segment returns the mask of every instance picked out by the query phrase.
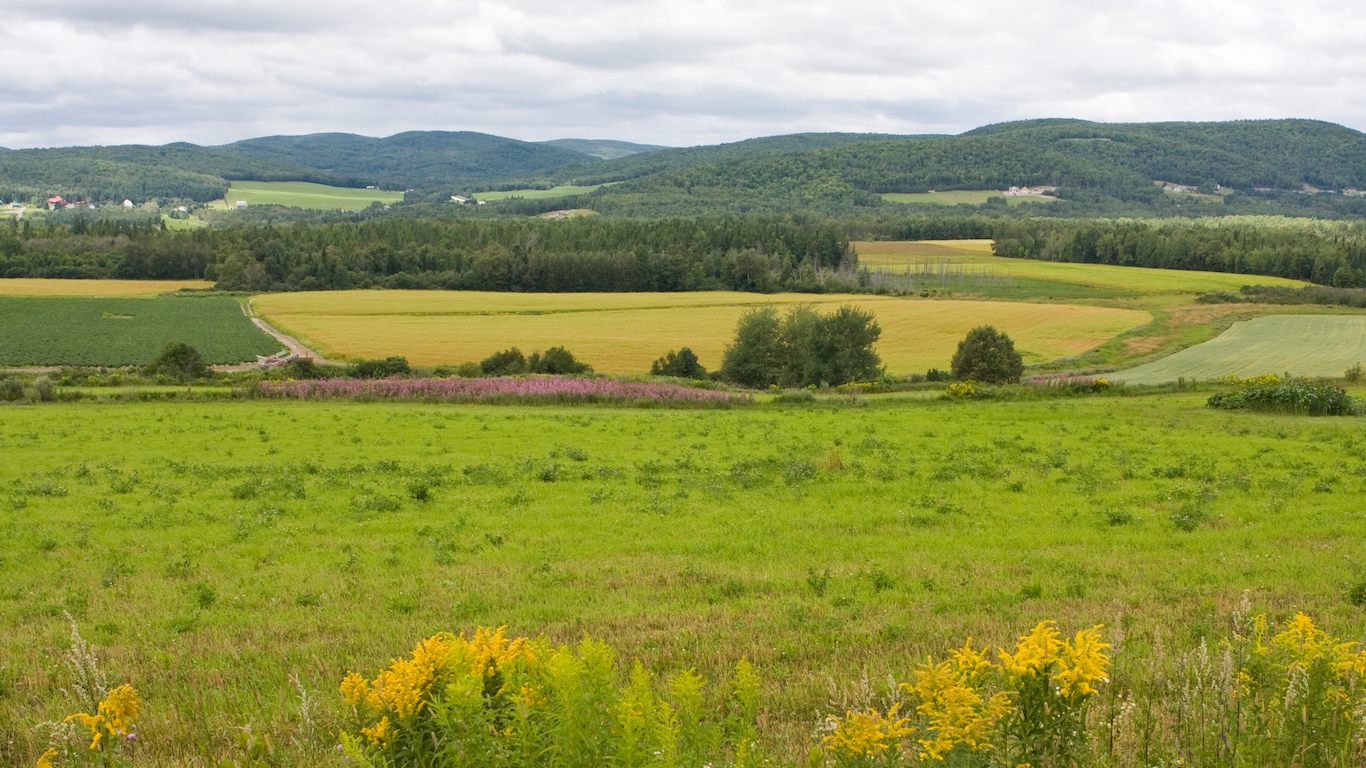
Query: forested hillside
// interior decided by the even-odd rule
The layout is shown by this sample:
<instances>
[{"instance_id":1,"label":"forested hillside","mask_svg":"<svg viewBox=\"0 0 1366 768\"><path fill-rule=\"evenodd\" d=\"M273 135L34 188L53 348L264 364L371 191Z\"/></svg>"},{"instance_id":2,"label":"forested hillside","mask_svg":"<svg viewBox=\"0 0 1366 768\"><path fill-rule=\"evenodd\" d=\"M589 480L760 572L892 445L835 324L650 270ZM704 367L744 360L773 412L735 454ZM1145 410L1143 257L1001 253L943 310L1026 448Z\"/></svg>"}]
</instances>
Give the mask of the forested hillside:
<instances>
[{"instance_id":1,"label":"forested hillside","mask_svg":"<svg viewBox=\"0 0 1366 768\"><path fill-rule=\"evenodd\" d=\"M541 143L577 152L601 160L610 160L641 153L663 150L672 148L666 146L639 144L624 141L606 140L571 139L556 139Z\"/></svg>"},{"instance_id":2,"label":"forested hillside","mask_svg":"<svg viewBox=\"0 0 1366 768\"><path fill-rule=\"evenodd\" d=\"M415 185L457 185L493 177L503 177L534 172L545 168L590 160L584 153L544 143L534 143L471 132L414 131L381 138L335 133L257 138L224 145L221 151L237 156L292 163L322 169L389 188L403 189Z\"/></svg>"}]
</instances>

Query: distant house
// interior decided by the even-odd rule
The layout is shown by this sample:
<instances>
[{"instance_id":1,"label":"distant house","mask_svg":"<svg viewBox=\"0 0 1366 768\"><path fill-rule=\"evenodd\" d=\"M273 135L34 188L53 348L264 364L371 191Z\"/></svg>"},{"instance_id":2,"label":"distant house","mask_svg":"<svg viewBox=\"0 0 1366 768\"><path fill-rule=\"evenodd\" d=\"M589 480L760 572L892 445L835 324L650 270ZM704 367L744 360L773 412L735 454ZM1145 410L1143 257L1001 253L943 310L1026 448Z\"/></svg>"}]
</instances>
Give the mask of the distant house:
<instances>
[{"instance_id":1,"label":"distant house","mask_svg":"<svg viewBox=\"0 0 1366 768\"><path fill-rule=\"evenodd\" d=\"M132 208L135 206L130 199L125 199L121 205L125 208Z\"/></svg>"},{"instance_id":2,"label":"distant house","mask_svg":"<svg viewBox=\"0 0 1366 768\"><path fill-rule=\"evenodd\" d=\"M65 199L59 196L55 196L47 199L47 201L49 208L54 210L60 207L64 207L66 203Z\"/></svg>"},{"instance_id":3,"label":"distant house","mask_svg":"<svg viewBox=\"0 0 1366 768\"><path fill-rule=\"evenodd\" d=\"M461 196L456 195L452 195L450 199L454 202L462 204L469 202L468 199Z\"/></svg>"},{"instance_id":4,"label":"distant house","mask_svg":"<svg viewBox=\"0 0 1366 768\"><path fill-rule=\"evenodd\" d=\"M240 209L244 209L248 207L247 201L240 200L236 202L236 208Z\"/></svg>"}]
</instances>

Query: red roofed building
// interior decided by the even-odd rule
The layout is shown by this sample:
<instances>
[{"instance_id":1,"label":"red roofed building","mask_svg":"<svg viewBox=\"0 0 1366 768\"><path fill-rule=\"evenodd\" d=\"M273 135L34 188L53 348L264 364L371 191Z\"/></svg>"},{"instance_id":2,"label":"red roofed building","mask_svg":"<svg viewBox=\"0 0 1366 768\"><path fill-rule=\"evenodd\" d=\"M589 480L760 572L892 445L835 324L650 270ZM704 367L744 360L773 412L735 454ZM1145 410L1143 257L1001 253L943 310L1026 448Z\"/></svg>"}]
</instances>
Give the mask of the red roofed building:
<instances>
[{"instance_id":1,"label":"red roofed building","mask_svg":"<svg viewBox=\"0 0 1366 768\"><path fill-rule=\"evenodd\" d=\"M55 209L59 207L63 207L66 205L66 201L61 196L49 197L47 201L50 209Z\"/></svg>"}]
</instances>

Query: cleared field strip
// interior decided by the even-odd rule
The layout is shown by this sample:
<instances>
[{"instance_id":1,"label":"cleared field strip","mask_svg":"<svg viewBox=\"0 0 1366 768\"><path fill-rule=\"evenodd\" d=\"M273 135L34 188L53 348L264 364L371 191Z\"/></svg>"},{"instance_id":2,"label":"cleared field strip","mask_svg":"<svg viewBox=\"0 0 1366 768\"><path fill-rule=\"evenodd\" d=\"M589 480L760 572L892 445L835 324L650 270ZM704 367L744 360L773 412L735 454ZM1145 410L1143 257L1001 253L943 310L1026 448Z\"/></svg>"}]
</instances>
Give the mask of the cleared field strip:
<instances>
[{"instance_id":1,"label":"cleared field strip","mask_svg":"<svg viewBox=\"0 0 1366 768\"><path fill-rule=\"evenodd\" d=\"M139 365L148 362L170 342L184 342L196 347L210 364L235 363L280 350L280 344L255 326L241 311L236 299L221 297L197 298L152 298L24 297L4 296L0 298L0 366L43 366L66 365L107 366Z\"/></svg>"},{"instance_id":2,"label":"cleared field strip","mask_svg":"<svg viewBox=\"0 0 1366 768\"><path fill-rule=\"evenodd\" d=\"M893 270L909 268L915 273L926 265L946 264L961 265L994 275L1041 279L1102 287L1127 289L1139 293L1200 293L1221 290L1236 290L1246 284L1300 286L1305 282L1282 278L1240 274L1026 260L992 256L990 240L948 240L944 241L862 241L853 243L861 266Z\"/></svg>"},{"instance_id":3,"label":"cleared field strip","mask_svg":"<svg viewBox=\"0 0 1366 768\"><path fill-rule=\"evenodd\" d=\"M1218 337L1149 364L1112 374L1113 378L1136 384L1158 384L1183 378L1206 380L1228 375L1244 377L1261 374L1288 372L1295 375L1322 377L1339 377L1347 367L1359 362L1366 362L1366 316L1333 316L1278 315L1257 318L1234 325Z\"/></svg>"},{"instance_id":4,"label":"cleared field strip","mask_svg":"<svg viewBox=\"0 0 1366 768\"><path fill-rule=\"evenodd\" d=\"M581 186L563 185L554 187L550 189L531 189L481 192L473 194L474 198L482 200L500 200L515 197L526 199L544 199L558 197L582 195L596 190L604 185L597 185Z\"/></svg>"},{"instance_id":5,"label":"cleared field strip","mask_svg":"<svg viewBox=\"0 0 1366 768\"><path fill-rule=\"evenodd\" d=\"M89 280L22 278L0 278L0 296L54 297L59 296L86 297L136 297L151 296L184 288L193 289L208 289L215 284L211 281L156 281L134 280Z\"/></svg>"},{"instance_id":6,"label":"cleared field strip","mask_svg":"<svg viewBox=\"0 0 1366 768\"><path fill-rule=\"evenodd\" d=\"M918 193L882 193L880 197L890 202L906 204L913 203L926 203L944 205L955 205L959 204L980 205L995 197L1005 198L1008 205L1018 205L1024 202L1051 202L1059 199L1052 196L1034 195L1008 196L999 191L955 190L953 191Z\"/></svg>"},{"instance_id":7,"label":"cleared field strip","mask_svg":"<svg viewBox=\"0 0 1366 768\"><path fill-rule=\"evenodd\" d=\"M385 203L400 202L404 196L402 192L367 189L346 188L303 182L269 182L233 181L225 199L213 202L214 207L234 207L237 201L245 201L250 205L265 205L269 204L314 209L363 208L376 201Z\"/></svg>"},{"instance_id":8,"label":"cleared field strip","mask_svg":"<svg viewBox=\"0 0 1366 768\"><path fill-rule=\"evenodd\" d=\"M372 358L401 354L417 365L456 364L480 359L513 345L525 352L562 345L603 373L644 373L654 359L671 349L689 346L709 369L717 367L740 314L754 305L773 304L781 310L793 304L816 303L828 310L845 302L873 312L884 332L877 348L890 372L902 374L947 367L959 341L973 327L988 323L1010 334L1029 362L1041 362L1084 352L1125 331L1150 322L1147 312L1086 306L1029 304L1012 302L935 301L859 296L787 294L770 296L728 293L632 294L527 294L403 291L279 294L257 297L256 310L284 331L300 336L330 356Z\"/></svg>"}]
</instances>

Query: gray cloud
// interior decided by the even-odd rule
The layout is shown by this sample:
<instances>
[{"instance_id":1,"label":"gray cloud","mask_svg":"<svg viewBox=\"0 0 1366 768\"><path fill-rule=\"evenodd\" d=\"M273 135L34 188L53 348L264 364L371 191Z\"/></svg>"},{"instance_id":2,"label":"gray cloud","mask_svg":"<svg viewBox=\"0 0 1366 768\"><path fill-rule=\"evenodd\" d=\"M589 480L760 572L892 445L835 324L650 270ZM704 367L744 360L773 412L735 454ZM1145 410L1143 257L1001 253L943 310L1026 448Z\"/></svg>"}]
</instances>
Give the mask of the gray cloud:
<instances>
[{"instance_id":1,"label":"gray cloud","mask_svg":"<svg viewBox=\"0 0 1366 768\"><path fill-rule=\"evenodd\" d=\"M789 2L604 2L572 6L548 0L416 1L397 7L351 0L287 2L209 0L192 6L163 0L73 1L56 6L29 4L3 11L0 33L0 145L12 147L186 141L209 144L268 134L343 131L379 136L414 129L474 130L533 140L575 136L692 145L799 131L957 132L991 122L1053 115L1122 122L1307 116L1365 128L1366 11L1354 3L1320 0L1288 6L1263 0L1135 0L1123 3L1086 0L911 2L796 0Z\"/></svg>"}]
</instances>

